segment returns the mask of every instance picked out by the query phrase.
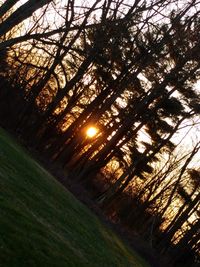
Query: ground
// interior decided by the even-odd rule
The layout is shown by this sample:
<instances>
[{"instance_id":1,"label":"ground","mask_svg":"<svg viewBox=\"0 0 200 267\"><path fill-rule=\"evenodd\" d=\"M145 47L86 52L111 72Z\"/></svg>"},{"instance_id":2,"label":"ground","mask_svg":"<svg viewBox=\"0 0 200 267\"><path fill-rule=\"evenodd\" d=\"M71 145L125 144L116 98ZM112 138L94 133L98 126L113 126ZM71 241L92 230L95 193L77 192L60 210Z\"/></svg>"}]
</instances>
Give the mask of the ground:
<instances>
[{"instance_id":1,"label":"ground","mask_svg":"<svg viewBox=\"0 0 200 267\"><path fill-rule=\"evenodd\" d=\"M81 203L48 172L32 159L28 153L8 136L1 128L0 130L0 234L0 266L5 267L28 267L39 266L58 267L83 266L114 267L118 266L125 267L146 267L150 266L146 261L124 243L112 230L107 227L86 207Z\"/></svg>"}]
</instances>

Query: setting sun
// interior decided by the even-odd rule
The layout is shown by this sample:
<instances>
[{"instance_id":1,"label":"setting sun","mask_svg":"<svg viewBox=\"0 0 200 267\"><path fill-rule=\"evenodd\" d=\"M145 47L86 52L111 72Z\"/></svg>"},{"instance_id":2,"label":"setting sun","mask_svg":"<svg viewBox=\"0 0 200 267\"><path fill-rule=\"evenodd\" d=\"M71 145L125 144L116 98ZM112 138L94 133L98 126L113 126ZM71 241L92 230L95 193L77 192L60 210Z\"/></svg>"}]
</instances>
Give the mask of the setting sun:
<instances>
[{"instance_id":1,"label":"setting sun","mask_svg":"<svg viewBox=\"0 0 200 267\"><path fill-rule=\"evenodd\" d=\"M91 138L95 136L97 134L98 130L96 127L89 127L86 132L87 137Z\"/></svg>"}]
</instances>

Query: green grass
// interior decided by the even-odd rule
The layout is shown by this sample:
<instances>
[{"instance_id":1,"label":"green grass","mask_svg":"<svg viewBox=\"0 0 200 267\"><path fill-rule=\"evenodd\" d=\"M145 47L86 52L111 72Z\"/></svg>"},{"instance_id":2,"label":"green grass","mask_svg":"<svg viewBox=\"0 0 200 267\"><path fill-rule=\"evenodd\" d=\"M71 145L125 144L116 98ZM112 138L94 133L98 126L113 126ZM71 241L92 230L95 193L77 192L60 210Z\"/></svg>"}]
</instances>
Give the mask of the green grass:
<instances>
[{"instance_id":1,"label":"green grass","mask_svg":"<svg viewBox=\"0 0 200 267\"><path fill-rule=\"evenodd\" d=\"M30 157L26 151L18 145L0 128L0 266L3 267L52 267L72 267L86 266L89 267L115 267L119 266L123 267L127 266L148 267L149 265L135 253L130 250L111 230L106 228L87 208L78 201L44 169Z\"/></svg>"}]
</instances>

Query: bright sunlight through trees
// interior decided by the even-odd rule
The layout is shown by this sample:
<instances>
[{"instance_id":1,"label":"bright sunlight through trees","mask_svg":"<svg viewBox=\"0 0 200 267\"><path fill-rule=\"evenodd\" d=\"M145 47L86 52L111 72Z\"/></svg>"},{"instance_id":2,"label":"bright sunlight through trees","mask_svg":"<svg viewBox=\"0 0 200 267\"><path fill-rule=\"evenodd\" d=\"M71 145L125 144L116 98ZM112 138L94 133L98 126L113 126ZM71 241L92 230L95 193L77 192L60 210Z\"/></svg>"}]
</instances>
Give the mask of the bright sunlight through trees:
<instances>
[{"instance_id":1,"label":"bright sunlight through trees","mask_svg":"<svg viewBox=\"0 0 200 267\"><path fill-rule=\"evenodd\" d=\"M98 134L98 129L95 127L92 126L88 128L86 132L87 137L92 138L95 136L96 136L97 132Z\"/></svg>"}]
</instances>

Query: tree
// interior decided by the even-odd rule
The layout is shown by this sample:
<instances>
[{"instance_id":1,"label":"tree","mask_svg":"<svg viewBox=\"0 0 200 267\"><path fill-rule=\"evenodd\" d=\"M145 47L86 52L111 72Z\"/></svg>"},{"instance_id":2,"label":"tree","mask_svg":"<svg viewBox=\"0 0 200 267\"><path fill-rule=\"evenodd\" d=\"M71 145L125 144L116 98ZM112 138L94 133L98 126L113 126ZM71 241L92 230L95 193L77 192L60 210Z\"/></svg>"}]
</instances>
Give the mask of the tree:
<instances>
[{"instance_id":1,"label":"tree","mask_svg":"<svg viewBox=\"0 0 200 267\"><path fill-rule=\"evenodd\" d=\"M187 55L178 62L176 64L166 76L160 85L155 85L150 92L140 100L142 96L139 96L137 100L134 101L138 103L134 107L134 112L132 111L130 115L124 118L122 125L119 125L118 129L115 129L115 134L107 143L104 148L99 151L92 160L93 160L96 172L102 167L107 156L110 160L109 156L111 152L116 146L119 148L118 142L124 138L125 134L127 134L126 141L127 143L131 136L131 135L126 133L130 130L134 122L138 122L138 118L141 116L141 112L145 109L149 111L143 115L148 117L144 117L141 122L131 133L134 136L146 123L149 128L149 132L152 138L155 138L155 142L162 140L159 135L155 131L159 131L160 127L163 129L160 131L166 130L164 132L170 131L171 132L173 128L168 124L164 121L160 120L158 116L155 112L159 112L159 116L163 116L165 118L169 116L173 116L175 121L175 117L182 115L184 117L190 116L189 113L184 113L183 107L180 101L176 100L174 97L170 98L171 94L178 89L179 91L183 91L185 87L188 88L187 84L184 83L198 70L199 66L195 63L193 69L190 69L189 72L182 72L181 75L182 75L181 79L176 76L188 61L190 57L192 58L194 54L188 49L188 57ZM165 91L165 87L173 81L176 79L180 79L173 83L172 87L170 92ZM87 169L86 166L85 172L81 175L85 176L86 174L88 177L87 171L92 169L92 161ZM157 125L148 124L148 120L151 118L153 121L157 121ZM148 105L152 104L153 109L148 109ZM194 47L194 53L198 47ZM162 97L159 93L163 93ZM155 101L155 107L153 102ZM190 113L194 115L194 112Z\"/></svg>"},{"instance_id":2,"label":"tree","mask_svg":"<svg viewBox=\"0 0 200 267\"><path fill-rule=\"evenodd\" d=\"M10 1L6 1L1 5L0 10L0 17L3 17L15 4L19 1L17 0L8 0Z\"/></svg>"},{"instance_id":3,"label":"tree","mask_svg":"<svg viewBox=\"0 0 200 267\"><path fill-rule=\"evenodd\" d=\"M18 24L22 22L31 16L34 12L42 7L47 4L51 2L51 0L42 0L38 2L37 2L33 0L30 0L28 1L22 5L7 18L6 19L6 20L1 23L0 28L0 36L4 35L14 27ZM14 1L11 0L7 1L1 6L0 12L4 15L17 1Z\"/></svg>"},{"instance_id":4,"label":"tree","mask_svg":"<svg viewBox=\"0 0 200 267\"><path fill-rule=\"evenodd\" d=\"M30 0L12 12L16 1L7 1L0 8L0 12L4 17L0 28L0 32L4 39L0 45L2 53L2 61L6 61L8 71L0 70L3 77L2 83L6 81L8 90L1 86L0 101L13 104L12 112L15 123L15 130L31 145L68 170L70 178L89 183L100 173L105 172L112 161L119 161L120 170L115 180L109 182L106 190L98 196L97 200L105 209L115 204L116 213L127 220L135 220L134 214L126 211L131 207L138 206L132 209L143 218L144 237L151 234L151 245L155 245L159 237L159 231L163 230L160 247L174 248L173 242L177 241L177 249L184 250L187 243L196 248L197 235L193 233L198 225L195 221L180 238L179 231L183 229L192 214L196 214L199 201L199 191L190 192L184 182L189 164L198 150L198 145L186 156L168 163L168 168L155 174L155 169L161 161L161 157L173 152L176 146L172 138L182 126L184 121L190 120L200 112L199 93L194 89L194 85L199 78L199 19L195 1L189 2L175 10L171 10L173 1L163 1L157 0L145 3L138 0L129 4L125 1L94 1L78 7L75 1L69 1L64 5L58 0L53 10L59 22L48 20L48 1L37 2ZM22 23L29 16L29 24L18 33L22 36L8 36L16 24ZM98 133L92 140L85 136L86 129L92 125L99 129ZM170 209L177 198L182 200L179 213L172 216ZM171 216L166 227L162 228L166 220L166 213ZM46 4L42 13L34 12ZM4 103L2 110L7 108Z\"/></svg>"}]
</instances>

